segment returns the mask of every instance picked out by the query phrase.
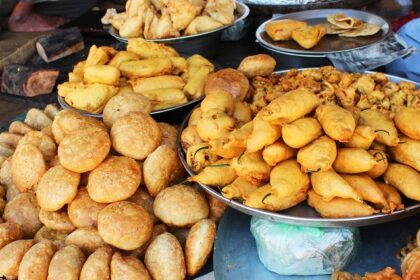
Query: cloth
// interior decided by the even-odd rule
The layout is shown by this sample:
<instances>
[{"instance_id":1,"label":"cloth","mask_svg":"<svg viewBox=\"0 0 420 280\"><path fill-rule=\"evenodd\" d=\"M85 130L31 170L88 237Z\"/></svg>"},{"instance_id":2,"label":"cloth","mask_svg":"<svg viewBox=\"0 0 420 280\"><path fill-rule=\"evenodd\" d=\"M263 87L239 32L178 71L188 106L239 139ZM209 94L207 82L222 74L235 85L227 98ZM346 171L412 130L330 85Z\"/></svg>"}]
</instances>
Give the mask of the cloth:
<instances>
[{"instance_id":1,"label":"cloth","mask_svg":"<svg viewBox=\"0 0 420 280\"><path fill-rule=\"evenodd\" d=\"M416 52L415 47L409 46L396 34L391 34L388 38L374 45L361 49L350 51L328 54L327 56L332 62L335 67L341 70L349 72L362 72L386 65L397 59L406 57Z\"/></svg>"},{"instance_id":2,"label":"cloth","mask_svg":"<svg viewBox=\"0 0 420 280\"><path fill-rule=\"evenodd\" d=\"M386 72L390 74L396 75L402 77L407 78L416 82L420 82L420 53L417 52L403 59L398 59L386 66ZM398 32L399 36L405 41L407 45L416 48L420 49L420 18L409 21Z\"/></svg>"}]
</instances>

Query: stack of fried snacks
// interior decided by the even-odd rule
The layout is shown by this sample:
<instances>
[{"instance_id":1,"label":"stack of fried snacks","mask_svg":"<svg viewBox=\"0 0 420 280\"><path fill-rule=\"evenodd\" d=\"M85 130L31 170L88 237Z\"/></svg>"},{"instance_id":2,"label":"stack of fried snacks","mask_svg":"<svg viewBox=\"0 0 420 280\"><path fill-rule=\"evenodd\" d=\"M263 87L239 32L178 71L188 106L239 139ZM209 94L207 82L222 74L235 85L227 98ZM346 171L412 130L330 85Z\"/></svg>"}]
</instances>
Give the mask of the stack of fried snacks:
<instances>
[{"instance_id":1,"label":"stack of fried snacks","mask_svg":"<svg viewBox=\"0 0 420 280\"><path fill-rule=\"evenodd\" d=\"M152 111L171 107L185 103L189 100L196 99L202 96L204 83L208 75L214 71L214 66L206 59L199 55L194 55L186 59L180 56L173 48L160 44L139 39L130 39L126 51L118 51L110 47L98 47L93 45L90 49L87 59L78 63L69 75L69 81L58 85L58 93L68 104L74 108L91 113L101 113L111 98L126 93L132 93L144 97L139 101ZM128 102L118 102L129 104L128 100L124 100Z\"/></svg>"},{"instance_id":2,"label":"stack of fried snacks","mask_svg":"<svg viewBox=\"0 0 420 280\"><path fill-rule=\"evenodd\" d=\"M341 13L330 15L326 18L328 23L324 24L326 30L326 34L337 34L342 37L351 37L368 36L373 35L380 31L381 27L375 24L366 23L359 19L353 17L347 16Z\"/></svg>"},{"instance_id":3,"label":"stack of fried snacks","mask_svg":"<svg viewBox=\"0 0 420 280\"><path fill-rule=\"evenodd\" d=\"M191 115L187 126L181 134L181 141L188 165L198 174L188 180L220 189L223 196L230 199L240 199L246 206L273 211L283 210L306 200L324 218L341 218L372 215L379 212L390 213L404 208L400 193L413 200L420 201L420 109L418 105L410 106L401 103L394 109L395 115L392 120L389 112L375 108L366 108L362 110L355 106L342 107L340 103L324 103L319 89L311 82L314 78L320 88L326 69L335 74L327 77L335 80L338 90L345 81L353 81L358 91L368 94L366 80L373 82L373 90L381 91L375 86L374 77L385 77L379 74L363 75L358 74L355 82L350 74L338 72L334 69L326 68L317 70L306 70L305 74L291 72L280 78L280 83L271 88L275 93L269 103L255 98L260 92L246 84L242 72L231 69L220 70L207 80L205 88L206 96L199 107ZM252 63L253 68L268 68L268 63ZM409 88L414 92L414 85L406 82L395 87ZM254 81L272 81L268 78L253 76ZM239 67L244 73L259 72L254 69L250 70ZM224 86L220 79L230 82L230 87ZM242 87L247 94L237 94ZM381 85L389 84L387 80L382 80ZM296 79L297 74L304 78ZM219 78L217 84L214 75ZM395 95L389 95L392 100Z\"/></svg>"},{"instance_id":4,"label":"stack of fried snacks","mask_svg":"<svg viewBox=\"0 0 420 280\"><path fill-rule=\"evenodd\" d=\"M235 0L212 0L204 1L200 0L196 1L182 0L129 0L126 4L124 12L118 13L113 9L108 9L102 20L102 24L110 24L119 31L120 36L126 38L136 38L141 37L150 40L168 38L174 38L185 35L193 35L213 30L232 23L234 20L234 13L236 6Z\"/></svg>"},{"instance_id":5,"label":"stack of fried snacks","mask_svg":"<svg viewBox=\"0 0 420 280\"><path fill-rule=\"evenodd\" d=\"M101 121L81 115L71 110L58 111L56 106L48 105L45 110L31 109L23 122L15 121L10 126L9 131L0 133L1 160L0 166L0 277L11 279L182 279L196 275L205 264L212 250L216 234L216 224L224 213L225 205L190 186L176 183L184 179L184 171L176 151L177 129L169 124L156 122L149 115L137 110L126 111L113 120L110 130Z\"/></svg>"}]
</instances>

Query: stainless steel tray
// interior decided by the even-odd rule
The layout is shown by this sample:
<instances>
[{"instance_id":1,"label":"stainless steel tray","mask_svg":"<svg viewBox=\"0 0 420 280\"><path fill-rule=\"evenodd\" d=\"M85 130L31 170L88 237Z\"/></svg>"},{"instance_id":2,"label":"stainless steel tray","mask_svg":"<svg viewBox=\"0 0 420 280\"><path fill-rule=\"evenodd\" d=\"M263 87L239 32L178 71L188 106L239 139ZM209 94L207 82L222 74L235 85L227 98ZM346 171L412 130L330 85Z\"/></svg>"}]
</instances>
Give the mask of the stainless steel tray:
<instances>
[{"instance_id":1,"label":"stainless steel tray","mask_svg":"<svg viewBox=\"0 0 420 280\"><path fill-rule=\"evenodd\" d=\"M388 21L374 14L358 10L344 9L322 9L318 10L311 10L287 14L267 21L260 25L256 32L256 38L258 43L262 46L272 51L293 55L325 57L327 54L331 53L355 50L366 47L379 42L387 38L392 33L392 29ZM326 16L336 13L343 13L349 16L358 18L365 22L379 25L381 29L378 33L370 36L365 36L353 38L346 38L335 35L325 35L317 45L311 49L308 50L303 48L294 41L293 40L281 41L274 41L265 33L265 25L269 22L280 19L291 19L304 21L311 25L326 22Z\"/></svg>"},{"instance_id":2,"label":"stainless steel tray","mask_svg":"<svg viewBox=\"0 0 420 280\"><path fill-rule=\"evenodd\" d=\"M314 209L307 205L306 201L299 204L291 208L278 212L272 212L248 207L237 201L228 199L224 197L215 189L203 184L199 184L204 190L217 199L223 202L229 206L237 210L246 214L274 221L297 225L321 227L355 227L373 225L398 220L415 214L420 212L420 202L413 201L408 199L404 201L405 209L396 211L391 214L376 214L371 216L348 218L323 218L318 215ZM187 165L185 158L185 154L182 149L180 136L182 131L188 124L188 120L191 114L191 111L181 125L178 132L177 146L178 154L183 165L187 171L191 176L195 175L194 171ZM391 80L395 82L407 81L414 83L420 88L420 84L396 76L386 75ZM289 70L275 72L279 74L288 72ZM368 71L365 73L374 73Z\"/></svg>"}]
</instances>

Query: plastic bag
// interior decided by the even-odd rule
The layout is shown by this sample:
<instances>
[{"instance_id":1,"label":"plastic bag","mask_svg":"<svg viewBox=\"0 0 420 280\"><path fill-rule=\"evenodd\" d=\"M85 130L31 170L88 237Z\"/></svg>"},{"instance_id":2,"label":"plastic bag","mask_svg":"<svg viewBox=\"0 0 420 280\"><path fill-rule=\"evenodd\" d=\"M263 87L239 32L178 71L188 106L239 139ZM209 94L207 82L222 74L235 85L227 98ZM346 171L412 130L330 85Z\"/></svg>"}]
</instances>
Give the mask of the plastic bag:
<instances>
[{"instance_id":1,"label":"plastic bag","mask_svg":"<svg viewBox=\"0 0 420 280\"><path fill-rule=\"evenodd\" d=\"M360 234L358 228L327 228L305 227L273 222L253 217L251 221L251 232L255 239L260 260L267 269L282 275L317 275L328 274L341 269L354 260L360 244Z\"/></svg>"}]
</instances>

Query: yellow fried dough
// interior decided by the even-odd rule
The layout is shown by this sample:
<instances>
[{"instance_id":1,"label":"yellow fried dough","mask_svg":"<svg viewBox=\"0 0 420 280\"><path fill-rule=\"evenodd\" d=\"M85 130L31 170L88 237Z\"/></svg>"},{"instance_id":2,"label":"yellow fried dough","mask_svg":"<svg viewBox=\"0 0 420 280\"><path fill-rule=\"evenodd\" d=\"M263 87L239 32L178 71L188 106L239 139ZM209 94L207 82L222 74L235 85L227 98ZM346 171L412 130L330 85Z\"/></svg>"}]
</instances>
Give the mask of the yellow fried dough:
<instances>
[{"instance_id":1,"label":"yellow fried dough","mask_svg":"<svg viewBox=\"0 0 420 280\"><path fill-rule=\"evenodd\" d=\"M196 175L189 177L188 181L192 182L196 182L207 185L215 187L220 186L225 186L231 183L238 177L235 171L231 165L231 159L221 159L211 164L206 166L201 172Z\"/></svg>"},{"instance_id":2,"label":"yellow fried dough","mask_svg":"<svg viewBox=\"0 0 420 280\"><path fill-rule=\"evenodd\" d=\"M420 122L418 121L420 118L420 109L415 107L403 107L395 114L394 121L397 128L403 133L407 136L415 140L420 140Z\"/></svg>"},{"instance_id":3,"label":"yellow fried dough","mask_svg":"<svg viewBox=\"0 0 420 280\"><path fill-rule=\"evenodd\" d=\"M369 126L360 125L356 127L354 132L352 136L348 142L344 143L344 147L353 148L359 148L367 150L372 144L376 136L376 134L373 129Z\"/></svg>"},{"instance_id":4,"label":"yellow fried dough","mask_svg":"<svg viewBox=\"0 0 420 280\"><path fill-rule=\"evenodd\" d=\"M396 188L407 197L414 200L420 201L420 174L414 169L408 166L400 164L395 163L391 163L388 168L384 175L384 179L385 183L390 184Z\"/></svg>"},{"instance_id":5,"label":"yellow fried dough","mask_svg":"<svg viewBox=\"0 0 420 280\"><path fill-rule=\"evenodd\" d=\"M377 178L383 175L387 169L389 163L387 155L384 151L378 150L368 150L368 151L374 158L376 162L374 166L368 171L364 172L372 178Z\"/></svg>"},{"instance_id":6,"label":"yellow fried dough","mask_svg":"<svg viewBox=\"0 0 420 280\"><path fill-rule=\"evenodd\" d=\"M291 123L287 124L282 127L282 137L285 143L289 146L293 148L300 148L308 144L322 135L322 127L316 119L312 118L301 118Z\"/></svg>"},{"instance_id":7,"label":"yellow fried dough","mask_svg":"<svg viewBox=\"0 0 420 280\"><path fill-rule=\"evenodd\" d=\"M390 153L392 158L396 161L403 164L407 165L415 169L420 173L420 140L414 140L405 136L401 136L398 145L389 148Z\"/></svg>"},{"instance_id":8,"label":"yellow fried dough","mask_svg":"<svg viewBox=\"0 0 420 280\"><path fill-rule=\"evenodd\" d=\"M400 210L404 208L404 204L402 202L401 196L397 189L392 186L388 184L382 183L384 182L375 181L375 182L384 195L388 203L391 214L394 210Z\"/></svg>"},{"instance_id":9,"label":"yellow fried dough","mask_svg":"<svg viewBox=\"0 0 420 280\"><path fill-rule=\"evenodd\" d=\"M336 159L337 153L336 143L331 139L327 136L322 136L308 145L300 149L297 154L297 160L302 166L302 170L309 173L313 172L322 171L328 170L332 165Z\"/></svg>"},{"instance_id":10,"label":"yellow fried dough","mask_svg":"<svg viewBox=\"0 0 420 280\"><path fill-rule=\"evenodd\" d=\"M348 142L351 138L355 130L356 126L355 120L352 114L348 111L336 105L322 105L317 108L316 113L317 118L326 134L333 139L342 142Z\"/></svg>"},{"instance_id":11,"label":"yellow fried dough","mask_svg":"<svg viewBox=\"0 0 420 280\"><path fill-rule=\"evenodd\" d=\"M250 182L246 179L242 177L238 177L230 184L226 186L221 190L221 194L225 197L229 199L240 198L244 199L244 197L248 195L252 192L256 190L259 186Z\"/></svg>"},{"instance_id":12,"label":"yellow fried dough","mask_svg":"<svg viewBox=\"0 0 420 280\"><path fill-rule=\"evenodd\" d=\"M264 148L265 146L270 145L280 138L281 134L281 127L273 124L263 119L256 117L253 121L253 127L252 132L247 141L247 152L251 153L256 152Z\"/></svg>"},{"instance_id":13,"label":"yellow fried dough","mask_svg":"<svg viewBox=\"0 0 420 280\"><path fill-rule=\"evenodd\" d=\"M291 39L292 33L295 29L296 29L308 26L306 22L305 22L294 20L286 19L282 19L284 20L275 20L270 22L265 25L265 30L272 40L276 41L283 40L287 40Z\"/></svg>"},{"instance_id":14,"label":"yellow fried dough","mask_svg":"<svg viewBox=\"0 0 420 280\"><path fill-rule=\"evenodd\" d=\"M264 159L270 166L274 166L278 163L293 157L297 155L297 150L293 149L287 145L281 140L278 141L268 146L266 146L263 150L262 155Z\"/></svg>"},{"instance_id":15,"label":"yellow fried dough","mask_svg":"<svg viewBox=\"0 0 420 280\"><path fill-rule=\"evenodd\" d=\"M262 182L269 180L270 176L271 167L264 161L261 151L253 153L244 153L232 159L231 166L235 171L238 176L246 179L253 184L258 185Z\"/></svg>"},{"instance_id":16,"label":"yellow fried dough","mask_svg":"<svg viewBox=\"0 0 420 280\"><path fill-rule=\"evenodd\" d=\"M354 174L359 173L366 172L370 170L375 166L376 162L374 158L370 153L365 150L357 148L341 148L337 150L337 155L336 159L333 164L334 169L338 172L343 173Z\"/></svg>"},{"instance_id":17,"label":"yellow fried dough","mask_svg":"<svg viewBox=\"0 0 420 280\"><path fill-rule=\"evenodd\" d=\"M395 146L399 143L398 133L396 128L392 120L382 112L378 110L368 109L361 112L360 115L359 124L362 125L370 126L376 133L375 141L382 143L388 146Z\"/></svg>"}]
</instances>

